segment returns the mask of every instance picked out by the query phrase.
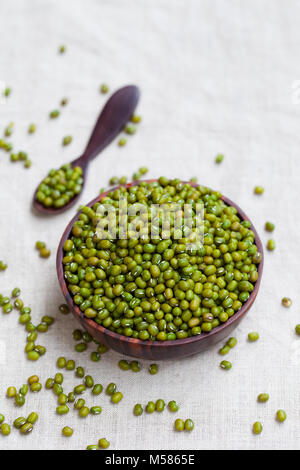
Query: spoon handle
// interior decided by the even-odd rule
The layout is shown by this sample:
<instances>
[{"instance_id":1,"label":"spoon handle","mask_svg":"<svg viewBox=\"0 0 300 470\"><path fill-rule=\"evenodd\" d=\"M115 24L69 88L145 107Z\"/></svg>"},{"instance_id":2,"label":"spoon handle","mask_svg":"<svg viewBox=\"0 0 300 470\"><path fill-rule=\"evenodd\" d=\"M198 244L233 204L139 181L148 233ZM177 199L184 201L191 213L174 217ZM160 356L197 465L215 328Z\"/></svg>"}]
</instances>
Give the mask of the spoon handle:
<instances>
[{"instance_id":1,"label":"spoon handle","mask_svg":"<svg viewBox=\"0 0 300 470\"><path fill-rule=\"evenodd\" d=\"M109 144L114 138L124 127L133 114L140 96L139 88L133 85L129 85L120 89L111 96L105 105L96 123L88 143L81 159L85 161L86 163L93 158Z\"/></svg>"}]
</instances>

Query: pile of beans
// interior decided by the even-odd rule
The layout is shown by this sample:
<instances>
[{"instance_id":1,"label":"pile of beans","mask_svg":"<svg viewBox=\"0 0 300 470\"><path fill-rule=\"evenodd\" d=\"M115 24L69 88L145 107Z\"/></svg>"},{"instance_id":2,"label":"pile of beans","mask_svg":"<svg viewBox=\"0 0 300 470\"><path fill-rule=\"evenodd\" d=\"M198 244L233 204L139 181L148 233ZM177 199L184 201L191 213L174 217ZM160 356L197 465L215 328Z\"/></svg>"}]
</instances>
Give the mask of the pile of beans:
<instances>
[{"instance_id":1,"label":"pile of beans","mask_svg":"<svg viewBox=\"0 0 300 470\"><path fill-rule=\"evenodd\" d=\"M64 206L72 199L81 192L83 183L82 170L79 166L72 168L70 164L65 164L59 170L52 169L39 186L36 196L36 200L46 207L60 208Z\"/></svg>"},{"instance_id":2,"label":"pile of beans","mask_svg":"<svg viewBox=\"0 0 300 470\"><path fill-rule=\"evenodd\" d=\"M97 227L102 218L97 212L100 202L91 207L83 207L64 246L64 274L68 288L75 302L86 317L119 334L144 340L174 340L209 332L232 317L248 299L258 277L257 266L262 258L255 244L255 238L249 222L240 218L235 208L225 204L220 193L202 186L194 187L177 179L169 180L162 176L157 182L147 183L142 181L128 188L121 186L102 198L101 203L112 205L118 214L120 196L125 197L129 208L136 202L141 203L150 211L152 204L175 203L181 207L174 217L181 215L185 204L189 204L192 223L196 223L196 203L202 203L204 207L204 234L202 246L198 249L189 249L186 235L178 239L175 226L171 226L171 237L165 240L161 232L158 237L152 239L148 235L138 238L132 236L131 227L132 219L128 223L128 239L100 239ZM141 228L145 234L148 228L146 220Z\"/></svg>"}]
</instances>

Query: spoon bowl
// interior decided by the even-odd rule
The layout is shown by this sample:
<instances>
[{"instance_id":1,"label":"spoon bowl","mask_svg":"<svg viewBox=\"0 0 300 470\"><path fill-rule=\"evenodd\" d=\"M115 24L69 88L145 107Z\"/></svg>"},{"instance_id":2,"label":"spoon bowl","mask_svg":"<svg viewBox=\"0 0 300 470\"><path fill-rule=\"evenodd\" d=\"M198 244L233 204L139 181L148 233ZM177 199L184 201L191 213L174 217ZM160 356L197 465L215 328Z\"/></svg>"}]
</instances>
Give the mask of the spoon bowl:
<instances>
[{"instance_id":1,"label":"spoon bowl","mask_svg":"<svg viewBox=\"0 0 300 470\"><path fill-rule=\"evenodd\" d=\"M50 207L46 207L35 199L39 186L37 188L34 194L32 204L33 208L40 213L48 215L60 214L73 206L78 201L84 187L87 176L87 171L90 161L98 155L122 130L133 114L139 100L140 92L138 88L133 85L129 85L120 89L109 98L99 116L85 150L82 155L71 162L72 169L76 166L80 166L83 171L83 183L80 193L72 198L69 202L62 207L58 208Z\"/></svg>"},{"instance_id":2,"label":"spoon bowl","mask_svg":"<svg viewBox=\"0 0 300 470\"><path fill-rule=\"evenodd\" d=\"M256 298L259 288L261 280L263 268L263 247L260 239L253 225L249 219L239 206L223 195L222 200L228 205L235 207L241 219L250 221L252 230L255 236L255 243L261 255L261 260L258 266L258 277L253 290L248 299L237 312L224 323L209 332L187 338L168 341L146 341L125 336L111 331L98 324L94 321L85 317L83 313L73 301L71 294L68 290L64 275L62 259L64 255L63 250L64 243L68 239L74 223L78 218L79 214L78 212L68 225L60 241L57 253L57 272L59 283L66 301L74 316L79 322L84 330L88 331L92 337L108 347L126 355L138 358L150 360L159 360L179 358L189 356L205 350L227 337L235 329L251 307ZM117 188L112 188L86 205L91 207L110 192ZM125 187L129 187L137 183L128 183ZM158 180L144 180L148 183ZM197 186L197 184L189 182L193 186Z\"/></svg>"}]
</instances>

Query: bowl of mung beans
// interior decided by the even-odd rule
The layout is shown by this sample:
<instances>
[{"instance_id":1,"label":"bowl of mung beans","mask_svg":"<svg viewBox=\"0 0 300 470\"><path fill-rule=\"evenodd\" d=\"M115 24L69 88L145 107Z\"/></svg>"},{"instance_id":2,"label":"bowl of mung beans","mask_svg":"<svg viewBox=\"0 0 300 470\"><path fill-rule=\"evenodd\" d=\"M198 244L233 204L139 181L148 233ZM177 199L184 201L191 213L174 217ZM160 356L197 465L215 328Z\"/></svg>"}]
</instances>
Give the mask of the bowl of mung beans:
<instances>
[{"instance_id":1,"label":"bowl of mung beans","mask_svg":"<svg viewBox=\"0 0 300 470\"><path fill-rule=\"evenodd\" d=\"M251 307L257 295L263 270L263 247L258 235L247 215L234 203L219 192L195 183L161 177L156 180L142 180L118 186L101 194L78 212L68 225L61 239L57 254L57 270L59 282L67 303L74 315L85 329L98 341L110 348L127 355L152 360L168 359L188 356L202 351L222 340L231 333ZM148 230L153 207L168 207L169 225L164 225L160 213L156 213L156 224ZM115 220L116 231L104 237L103 213L99 210L104 206L108 208L109 220ZM196 226L201 228L201 244L191 243ZM124 235L124 216L120 201L126 202L127 212ZM138 215L130 210L140 206Z\"/></svg>"}]
</instances>

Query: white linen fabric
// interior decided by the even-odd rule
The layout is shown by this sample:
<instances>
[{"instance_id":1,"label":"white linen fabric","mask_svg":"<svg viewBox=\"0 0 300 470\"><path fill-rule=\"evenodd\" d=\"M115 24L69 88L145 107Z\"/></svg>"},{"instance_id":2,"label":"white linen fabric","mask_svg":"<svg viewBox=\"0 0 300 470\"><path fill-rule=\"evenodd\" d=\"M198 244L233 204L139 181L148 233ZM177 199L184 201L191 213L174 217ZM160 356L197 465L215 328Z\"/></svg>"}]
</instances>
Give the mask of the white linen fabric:
<instances>
[{"instance_id":1,"label":"white linen fabric","mask_svg":"<svg viewBox=\"0 0 300 470\"><path fill-rule=\"evenodd\" d=\"M299 255L300 119L299 2L274 0L151 0L43 0L11 0L0 4L0 26L1 36L0 75L1 87L10 86L13 94L0 103L0 128L15 122L15 130L11 140L15 149L27 151L34 164L28 171L19 163L10 163L8 154L0 149L0 258L9 263L6 272L0 272L0 292L7 295L16 286L20 286L25 304L31 306L34 323L46 314L56 316L56 322L46 335L40 334L38 342L47 347L47 354L36 363L27 362L23 351L26 336L15 311L8 315L0 314L0 410L11 424L16 417L37 411L40 417L32 433L24 438L14 429L9 437L0 436L0 449L82 449L105 436L111 443L111 449L286 449L300 448L300 340L293 328L300 322L299 309ZM112 175L131 175L141 165L149 165L151 178L161 175L186 179L196 175L200 183L218 189L241 206L255 224L265 245L270 236L264 229L265 220L271 220L277 225L273 236L277 244L275 252L266 252L262 284L255 304L235 332L239 343L227 358L234 364L231 371L219 369L218 345L195 357L159 363L159 374L150 376L147 361L142 361L142 371L136 374L119 370L117 363L122 356L111 350L97 363L90 362L91 345L85 354L75 353L72 332L78 325L71 315L63 316L57 310L63 299L56 276L55 253L61 234L74 213L74 209L55 217L38 217L30 209L33 190L48 170L74 158L82 152L98 114L107 98L99 93L100 83L108 83L111 92L128 83L138 84L142 92L138 112L143 116L136 135L121 149L115 141L91 164L88 182L79 203L91 201ZM87 392L87 405L101 404L103 414L82 419L72 409L67 417L55 415L56 398L50 390L27 395L25 407L19 409L4 396L8 385L21 386L32 373L39 374L43 383L56 372L56 358L62 355L74 359L101 383L116 382L125 397L120 404L113 406L105 394L95 398ZM132 412L134 404L159 399L179 401L180 409L176 415L168 411L135 417ZM195 429L190 433L174 433L173 424L177 417L194 419ZM52 251L50 260L41 260L34 246L36 240L44 240ZM49 114L66 95L70 100L58 119L49 120ZM65 389L70 391L76 382L73 372L65 372ZM275 415L278 408L286 409L288 418L284 424L276 422ZM258 419L265 427L261 436L252 435L252 425ZM269 403L259 405L255 399L260 392L270 393ZM74 435L69 439L62 437L61 428L66 425L74 427ZM251 331L259 331L260 341L249 344L246 335ZM286 310L280 305L283 295L293 298L293 306ZM73 143L64 149L61 145L62 137L69 134L74 136ZM264 185L265 192L261 197L253 194L254 185ZM221 151L225 156L223 164L215 165L214 156ZM27 135L30 122L37 124L36 135ZM58 54L58 47L65 43L68 51L63 55Z\"/></svg>"}]
</instances>

